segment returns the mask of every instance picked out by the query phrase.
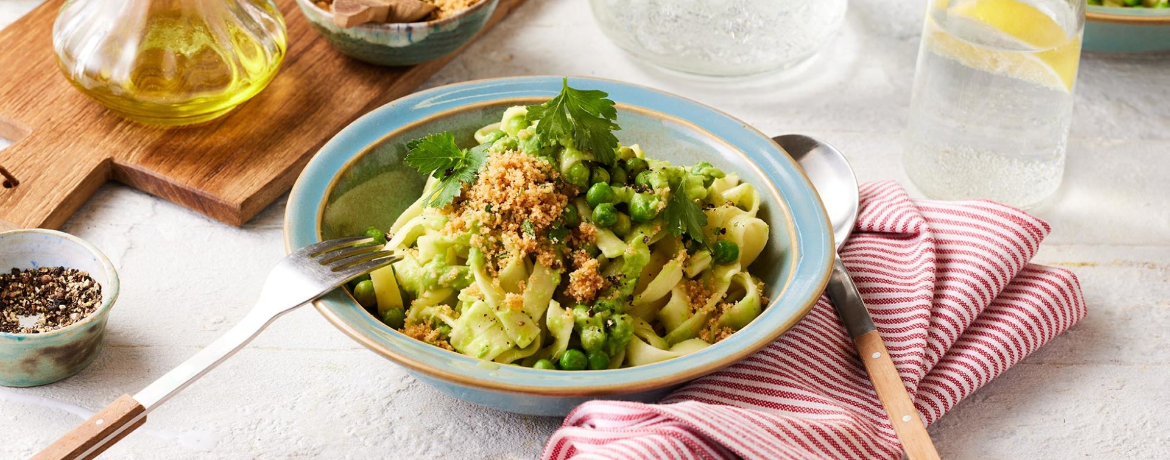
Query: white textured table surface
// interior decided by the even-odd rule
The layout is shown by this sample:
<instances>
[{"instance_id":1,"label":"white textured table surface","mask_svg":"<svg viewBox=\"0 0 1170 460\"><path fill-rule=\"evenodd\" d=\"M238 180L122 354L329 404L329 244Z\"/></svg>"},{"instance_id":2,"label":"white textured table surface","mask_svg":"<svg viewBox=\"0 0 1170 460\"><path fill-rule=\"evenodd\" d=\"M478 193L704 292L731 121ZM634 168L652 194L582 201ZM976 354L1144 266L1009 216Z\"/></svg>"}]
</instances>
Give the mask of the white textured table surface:
<instances>
[{"instance_id":1,"label":"white textured table surface","mask_svg":"<svg viewBox=\"0 0 1170 460\"><path fill-rule=\"evenodd\" d=\"M1087 319L973 395L930 429L942 454L947 459L1032 458L1170 459L1170 221L1170 57L1117 57L1087 55L1082 59L1065 184L1054 206L1037 211L1054 228L1037 261L1071 268L1080 277L1090 309ZM109 458L158 459L215 458L534 458L560 419L509 415L454 400L411 379L403 370L346 338L308 307L281 318L247 349L150 415L148 425L110 450ZM269 268L282 257L282 199L242 228L229 227L121 185L107 185L63 229L93 242L110 256L122 277L122 293L111 318L107 346L94 364L74 378L36 389L0 389L0 459L25 458L81 421L80 415L139 389L219 336L246 312ZM908 183L900 165L899 134L905 121L924 2L854 0L844 30L813 64L813 75L723 83L685 80L636 63L601 36L584 0L530 0L518 12L426 83L426 87L479 78L536 74L588 75L632 81L685 95L728 112L769 133L798 132L818 136L844 150L863 180L893 179ZM0 28L14 20L41 0L0 0Z\"/></svg>"}]
</instances>

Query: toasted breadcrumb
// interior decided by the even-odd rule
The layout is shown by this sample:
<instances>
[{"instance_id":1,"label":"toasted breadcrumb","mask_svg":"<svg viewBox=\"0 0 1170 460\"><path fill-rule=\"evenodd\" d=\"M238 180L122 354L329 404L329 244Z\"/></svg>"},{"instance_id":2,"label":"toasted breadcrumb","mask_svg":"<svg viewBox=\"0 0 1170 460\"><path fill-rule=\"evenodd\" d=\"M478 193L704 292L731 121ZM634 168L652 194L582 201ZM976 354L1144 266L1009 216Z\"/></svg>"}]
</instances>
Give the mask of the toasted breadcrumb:
<instances>
[{"instance_id":1,"label":"toasted breadcrumb","mask_svg":"<svg viewBox=\"0 0 1170 460\"><path fill-rule=\"evenodd\" d=\"M582 251L577 251L574 255L574 265L576 269L570 273L568 286L565 293L581 304L591 304L596 298L598 293L609 286L609 282L601 276L599 269L600 265L597 259L591 258Z\"/></svg>"},{"instance_id":2,"label":"toasted breadcrumb","mask_svg":"<svg viewBox=\"0 0 1170 460\"><path fill-rule=\"evenodd\" d=\"M546 235L560 216L572 191L558 179L559 174L547 160L520 152L510 151L490 154L475 183L464 191L463 197L443 210L450 218L443 232L467 231L470 222L479 222L478 232L471 237L471 244L483 251L489 262L487 271L494 277L499 268L513 262L515 258L522 258L534 255L538 263L550 268L561 269L560 259Z\"/></svg>"},{"instance_id":3,"label":"toasted breadcrumb","mask_svg":"<svg viewBox=\"0 0 1170 460\"><path fill-rule=\"evenodd\" d=\"M506 308L513 311L523 311L523 298L520 294L512 293L507 293L504 298L503 305Z\"/></svg>"},{"instance_id":4,"label":"toasted breadcrumb","mask_svg":"<svg viewBox=\"0 0 1170 460\"><path fill-rule=\"evenodd\" d=\"M709 343L714 344L730 336L736 332L729 327L724 327L720 328L716 324L709 323L708 329L703 329L699 334L699 338ZM713 323L717 323L717 320L712 319Z\"/></svg>"},{"instance_id":5,"label":"toasted breadcrumb","mask_svg":"<svg viewBox=\"0 0 1170 460\"><path fill-rule=\"evenodd\" d=\"M685 281L682 285L683 289L686 294L687 303L693 313L697 313L705 309L710 310L707 305L710 299L714 294L708 286L701 279Z\"/></svg>"},{"instance_id":6,"label":"toasted breadcrumb","mask_svg":"<svg viewBox=\"0 0 1170 460\"><path fill-rule=\"evenodd\" d=\"M455 351L448 341L440 338L440 331L434 328L428 323L418 323L405 326L399 331L411 338L431 344L450 351Z\"/></svg>"}]
</instances>

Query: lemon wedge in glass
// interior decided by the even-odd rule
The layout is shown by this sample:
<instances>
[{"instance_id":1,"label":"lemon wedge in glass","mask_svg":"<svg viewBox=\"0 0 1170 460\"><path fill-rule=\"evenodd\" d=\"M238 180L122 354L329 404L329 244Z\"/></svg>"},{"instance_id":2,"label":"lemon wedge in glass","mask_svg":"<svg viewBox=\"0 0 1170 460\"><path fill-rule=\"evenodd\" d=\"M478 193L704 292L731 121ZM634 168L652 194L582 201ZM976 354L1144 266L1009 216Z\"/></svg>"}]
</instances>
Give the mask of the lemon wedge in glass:
<instances>
[{"instance_id":1,"label":"lemon wedge in glass","mask_svg":"<svg viewBox=\"0 0 1170 460\"><path fill-rule=\"evenodd\" d=\"M1032 82L1065 91L1071 91L1075 78L1081 45L1081 37L1071 34L1054 18L1032 5L1016 0L962 0L948 3L943 20L947 21L946 31L935 22L934 14L928 15L925 39L934 51L941 55L957 60L967 66Z\"/></svg>"}]
</instances>

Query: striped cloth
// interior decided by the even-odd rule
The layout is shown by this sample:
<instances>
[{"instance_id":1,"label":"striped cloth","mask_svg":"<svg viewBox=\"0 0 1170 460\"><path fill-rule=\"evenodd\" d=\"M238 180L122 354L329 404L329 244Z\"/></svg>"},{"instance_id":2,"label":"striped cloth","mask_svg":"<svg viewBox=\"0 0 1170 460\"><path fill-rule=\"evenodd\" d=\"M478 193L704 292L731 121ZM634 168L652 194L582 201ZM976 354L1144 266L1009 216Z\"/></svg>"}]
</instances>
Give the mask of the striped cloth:
<instances>
[{"instance_id":1,"label":"striped cloth","mask_svg":"<svg viewBox=\"0 0 1170 460\"><path fill-rule=\"evenodd\" d=\"M919 412L929 425L964 398L1080 320L1086 313L1077 278L1068 271L1028 263L1049 231L1047 223L1013 208L987 201L945 202L910 199L897 183L881 182L861 186L861 211L855 233L840 253L863 297ZM719 459L740 457L754 459L900 459L900 444L859 361L851 341L827 298L823 296L805 319L773 343L743 361L688 384L657 404L594 400L575 409L547 443L544 459Z\"/></svg>"}]
</instances>

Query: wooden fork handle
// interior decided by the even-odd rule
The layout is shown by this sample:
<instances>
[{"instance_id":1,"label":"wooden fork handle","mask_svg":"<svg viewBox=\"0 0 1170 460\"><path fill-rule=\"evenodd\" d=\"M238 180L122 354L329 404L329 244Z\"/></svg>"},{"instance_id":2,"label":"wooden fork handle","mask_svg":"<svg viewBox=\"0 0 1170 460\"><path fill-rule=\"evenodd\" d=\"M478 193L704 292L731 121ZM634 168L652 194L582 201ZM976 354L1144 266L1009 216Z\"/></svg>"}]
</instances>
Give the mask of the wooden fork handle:
<instances>
[{"instance_id":1,"label":"wooden fork handle","mask_svg":"<svg viewBox=\"0 0 1170 460\"><path fill-rule=\"evenodd\" d=\"M879 333L875 330L856 337L854 342L876 392L888 416L909 460L940 460L939 456L920 416L910 399L909 395L891 359Z\"/></svg>"},{"instance_id":2,"label":"wooden fork handle","mask_svg":"<svg viewBox=\"0 0 1170 460\"><path fill-rule=\"evenodd\" d=\"M96 457L116 442L143 424L146 420L145 407L129 395L123 395L81 425L75 428L33 457L32 460L88 460Z\"/></svg>"}]
</instances>

